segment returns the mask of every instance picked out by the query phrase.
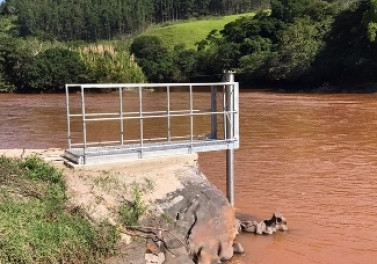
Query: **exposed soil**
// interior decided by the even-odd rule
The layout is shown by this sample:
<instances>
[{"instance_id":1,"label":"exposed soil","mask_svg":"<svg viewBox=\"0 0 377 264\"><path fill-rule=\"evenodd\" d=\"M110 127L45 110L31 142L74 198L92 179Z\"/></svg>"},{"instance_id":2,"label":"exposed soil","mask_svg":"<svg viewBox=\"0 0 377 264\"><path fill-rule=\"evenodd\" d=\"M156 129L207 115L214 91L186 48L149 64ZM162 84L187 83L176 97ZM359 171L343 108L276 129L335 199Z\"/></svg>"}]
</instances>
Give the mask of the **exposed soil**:
<instances>
[{"instance_id":1,"label":"exposed soil","mask_svg":"<svg viewBox=\"0 0 377 264\"><path fill-rule=\"evenodd\" d=\"M197 154L166 157L109 164L99 164L87 166L65 166L61 157L62 149L49 149L47 150L0 150L0 154L15 157L24 157L31 154L40 155L46 160L53 162L56 166L62 169L67 186L68 206L80 208L91 222L98 224L105 221L117 227L121 234L119 245L118 254L108 259L107 264L131 263L136 264L169 263L196 263L207 264L230 259L233 255L233 242L238 233L233 209L221 193L211 184L207 180L197 167ZM118 211L122 205L133 201L135 189L141 194L142 202L147 209L139 223L139 227L129 227L124 225Z\"/></svg>"}]
</instances>

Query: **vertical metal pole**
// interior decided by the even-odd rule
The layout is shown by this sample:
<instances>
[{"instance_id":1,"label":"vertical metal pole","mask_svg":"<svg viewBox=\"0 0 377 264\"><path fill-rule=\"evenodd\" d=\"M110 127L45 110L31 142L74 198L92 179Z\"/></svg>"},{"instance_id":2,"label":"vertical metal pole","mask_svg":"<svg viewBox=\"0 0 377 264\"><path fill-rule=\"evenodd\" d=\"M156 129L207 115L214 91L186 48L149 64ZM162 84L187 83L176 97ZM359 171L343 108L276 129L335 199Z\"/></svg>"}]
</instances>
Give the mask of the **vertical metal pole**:
<instances>
[{"instance_id":1,"label":"vertical metal pole","mask_svg":"<svg viewBox=\"0 0 377 264\"><path fill-rule=\"evenodd\" d=\"M211 118L211 131L210 138L213 139L217 139L217 114L214 112L217 112L217 87L215 86L211 86L211 113L212 111Z\"/></svg>"},{"instance_id":2,"label":"vertical metal pole","mask_svg":"<svg viewBox=\"0 0 377 264\"><path fill-rule=\"evenodd\" d=\"M234 95L233 91L234 87L234 73L229 71L225 73L225 81L230 83L226 87L225 91L226 95L226 103L225 107L227 119L226 117L226 140L233 140L234 135L233 126L233 117L234 103L233 99ZM226 150L226 175L227 193L227 197L231 205L234 206L234 151L233 147Z\"/></svg>"},{"instance_id":3,"label":"vertical metal pole","mask_svg":"<svg viewBox=\"0 0 377 264\"><path fill-rule=\"evenodd\" d=\"M124 123L123 116L123 92L122 94L123 89L121 86L119 89L119 105L120 125L120 134L121 138L120 139L122 147L124 144L124 126L123 121Z\"/></svg>"},{"instance_id":4,"label":"vertical metal pole","mask_svg":"<svg viewBox=\"0 0 377 264\"><path fill-rule=\"evenodd\" d=\"M143 87L139 86L139 112L140 136L140 157L138 158L143 158L143 145L144 147L143 140L144 134L143 117L143 101L142 88Z\"/></svg>"},{"instance_id":5,"label":"vertical metal pole","mask_svg":"<svg viewBox=\"0 0 377 264\"><path fill-rule=\"evenodd\" d=\"M191 84L190 87L189 91L190 103L190 153L189 151L190 155L192 152L194 131L193 116L193 89Z\"/></svg>"},{"instance_id":6,"label":"vertical metal pole","mask_svg":"<svg viewBox=\"0 0 377 264\"><path fill-rule=\"evenodd\" d=\"M171 139L171 127L170 110L170 86L167 86L167 120L168 118L167 122L168 130L167 138L170 143Z\"/></svg>"},{"instance_id":7,"label":"vertical metal pole","mask_svg":"<svg viewBox=\"0 0 377 264\"><path fill-rule=\"evenodd\" d=\"M81 98L82 116L83 136L83 164L86 164L86 159L87 141L87 136L86 119L85 101L85 90L83 86L81 86Z\"/></svg>"},{"instance_id":8,"label":"vertical metal pole","mask_svg":"<svg viewBox=\"0 0 377 264\"><path fill-rule=\"evenodd\" d=\"M234 138L236 141L234 142L235 146L235 148L238 148L240 143L239 121L239 117L240 113L239 108L239 86L238 82L234 84L234 94L233 98L234 104L234 109L235 113L234 114Z\"/></svg>"},{"instance_id":9,"label":"vertical metal pole","mask_svg":"<svg viewBox=\"0 0 377 264\"><path fill-rule=\"evenodd\" d=\"M71 133L71 129L70 112L70 107L69 90L69 86L67 85L65 85L66 95L66 105L67 123L67 128L68 148L71 149L72 142Z\"/></svg>"},{"instance_id":10,"label":"vertical metal pole","mask_svg":"<svg viewBox=\"0 0 377 264\"><path fill-rule=\"evenodd\" d=\"M223 131L224 139L226 139L227 132L226 119L227 121L226 105L226 88L227 87L223 86L223 92L222 90L223 98Z\"/></svg>"}]
</instances>

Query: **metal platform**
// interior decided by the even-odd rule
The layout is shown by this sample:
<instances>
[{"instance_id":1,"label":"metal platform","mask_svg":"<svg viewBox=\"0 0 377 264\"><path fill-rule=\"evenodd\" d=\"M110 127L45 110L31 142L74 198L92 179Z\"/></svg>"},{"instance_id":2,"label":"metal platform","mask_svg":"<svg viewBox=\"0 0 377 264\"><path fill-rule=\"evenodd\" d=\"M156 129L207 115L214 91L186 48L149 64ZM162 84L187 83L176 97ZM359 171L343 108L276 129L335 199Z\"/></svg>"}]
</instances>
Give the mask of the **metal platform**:
<instances>
[{"instance_id":1,"label":"metal platform","mask_svg":"<svg viewBox=\"0 0 377 264\"><path fill-rule=\"evenodd\" d=\"M68 147L65 151L64 157L74 163L80 165L101 164L169 155L189 154L202 152L226 150L227 197L234 206L234 149L239 149L239 84L234 81L234 72L228 71L224 75L224 81L217 83L205 83L125 84L66 84L67 130ZM118 91L118 102L109 110L96 108L86 102L86 95L99 89L111 92ZM106 141L100 132L96 132L97 139L88 137L88 129L97 126L109 126L109 122L120 132ZM149 109L143 99L151 91L158 91L159 95L163 97L162 103L152 103L154 108ZM157 120L166 125L153 135L146 133L155 126L149 120ZM204 91L208 91L207 102L196 103L196 95L202 95ZM175 90L186 93L185 102L181 104L175 95ZM200 126L195 122L202 116L208 122ZM125 125L133 121L137 125L131 128ZM206 130L196 130L197 127L204 127ZM82 139L76 136L82 134ZM137 136L132 136L135 131ZM175 122L178 118L181 122Z\"/></svg>"},{"instance_id":2,"label":"metal platform","mask_svg":"<svg viewBox=\"0 0 377 264\"><path fill-rule=\"evenodd\" d=\"M103 163L145 158L155 156L185 154L212 151L237 149L239 145L239 88L237 83L231 78L223 82L215 83L187 83L147 84L66 84L66 93L68 144L64 157L74 163L79 164ZM113 92L117 90L117 102L113 101L111 110L93 108L93 101L86 100L87 95L99 89L106 90ZM120 131L106 141L97 134L97 139L88 136L88 129L102 126L111 124ZM164 98L153 109L145 105L144 98L150 95L150 89L158 92L159 98ZM175 88L186 94L184 103L180 104L179 98L175 96ZM164 126L154 134L147 133L147 131L153 131L155 119ZM206 90L209 94L205 101L199 104L195 101L198 95L202 95ZM131 122L138 124L133 127L125 127ZM206 120L206 123L198 125L198 120ZM126 100L132 97L132 101ZM133 132L136 136L130 136Z\"/></svg>"},{"instance_id":3,"label":"metal platform","mask_svg":"<svg viewBox=\"0 0 377 264\"><path fill-rule=\"evenodd\" d=\"M79 148L74 148L66 149L63 156L74 163L81 165L85 164L119 162L144 158L169 155L188 154L201 152L214 151L238 148L239 141L231 140L198 140L196 141L178 141L166 142L144 143L143 147L138 144L118 146L95 147Z\"/></svg>"}]
</instances>

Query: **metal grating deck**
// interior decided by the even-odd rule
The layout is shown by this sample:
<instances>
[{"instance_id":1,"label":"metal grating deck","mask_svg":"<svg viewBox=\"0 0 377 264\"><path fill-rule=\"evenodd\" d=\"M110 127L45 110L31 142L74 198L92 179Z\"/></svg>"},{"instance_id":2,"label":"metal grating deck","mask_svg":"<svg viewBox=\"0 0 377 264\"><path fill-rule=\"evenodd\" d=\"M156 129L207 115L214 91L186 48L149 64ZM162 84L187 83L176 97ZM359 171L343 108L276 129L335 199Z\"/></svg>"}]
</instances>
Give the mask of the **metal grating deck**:
<instances>
[{"instance_id":1,"label":"metal grating deck","mask_svg":"<svg viewBox=\"0 0 377 264\"><path fill-rule=\"evenodd\" d=\"M237 149L239 146L239 140L221 140L215 139L217 140L174 141L168 142L163 142L145 143L141 148L140 144L112 146L96 147L87 147L84 154L84 148L72 148L65 150L64 157L73 162L80 165L98 163L119 162L129 160L139 159L147 157L160 156L167 155L188 154L200 152L224 150L229 149Z\"/></svg>"}]
</instances>

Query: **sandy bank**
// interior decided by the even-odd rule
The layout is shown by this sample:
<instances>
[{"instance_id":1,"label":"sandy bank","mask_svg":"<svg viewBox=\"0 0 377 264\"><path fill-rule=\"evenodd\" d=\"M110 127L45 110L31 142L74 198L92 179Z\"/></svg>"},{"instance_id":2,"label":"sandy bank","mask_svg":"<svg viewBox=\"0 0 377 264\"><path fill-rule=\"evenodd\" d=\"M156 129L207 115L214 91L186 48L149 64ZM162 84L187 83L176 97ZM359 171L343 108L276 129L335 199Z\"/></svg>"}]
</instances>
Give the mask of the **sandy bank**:
<instances>
[{"instance_id":1,"label":"sandy bank","mask_svg":"<svg viewBox=\"0 0 377 264\"><path fill-rule=\"evenodd\" d=\"M235 221L233 209L221 192L212 185L198 169L197 154L166 157L106 164L100 164L70 168L63 166L62 149L49 149L45 150L37 149L1 149L0 155L22 158L31 155L37 155L62 169L67 186L68 206L74 208L80 208L92 223L98 224L104 221L118 227L121 234L119 245L121 254L108 260L107 264L130 263L139 264L166 263L209 264L230 259L233 255L234 241L238 232L237 222ZM147 209L140 220L138 228L126 226L119 212L122 205L135 203L135 190L143 197L141 202Z\"/></svg>"}]
</instances>

